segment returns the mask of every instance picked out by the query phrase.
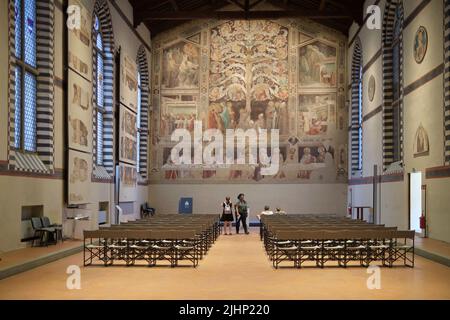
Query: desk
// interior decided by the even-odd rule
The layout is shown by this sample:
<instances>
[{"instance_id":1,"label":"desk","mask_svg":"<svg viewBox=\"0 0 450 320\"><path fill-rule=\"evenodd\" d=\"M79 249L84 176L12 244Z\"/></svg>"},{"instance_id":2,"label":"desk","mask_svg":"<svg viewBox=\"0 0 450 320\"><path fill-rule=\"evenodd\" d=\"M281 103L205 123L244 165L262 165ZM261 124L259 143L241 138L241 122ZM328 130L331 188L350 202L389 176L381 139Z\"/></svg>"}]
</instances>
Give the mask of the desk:
<instances>
[{"instance_id":1,"label":"desk","mask_svg":"<svg viewBox=\"0 0 450 320\"><path fill-rule=\"evenodd\" d=\"M91 223L89 217L69 217L64 221L63 225L64 235L71 239L83 240L83 231L86 230L92 230Z\"/></svg>"},{"instance_id":2,"label":"desk","mask_svg":"<svg viewBox=\"0 0 450 320\"><path fill-rule=\"evenodd\" d=\"M356 209L356 219L359 220L364 220L364 209L372 209L372 207L368 206L353 206L355 207L351 207L352 211L352 219L353 217L353 210ZM372 223L375 223L374 214L373 210L372 213Z\"/></svg>"}]
</instances>

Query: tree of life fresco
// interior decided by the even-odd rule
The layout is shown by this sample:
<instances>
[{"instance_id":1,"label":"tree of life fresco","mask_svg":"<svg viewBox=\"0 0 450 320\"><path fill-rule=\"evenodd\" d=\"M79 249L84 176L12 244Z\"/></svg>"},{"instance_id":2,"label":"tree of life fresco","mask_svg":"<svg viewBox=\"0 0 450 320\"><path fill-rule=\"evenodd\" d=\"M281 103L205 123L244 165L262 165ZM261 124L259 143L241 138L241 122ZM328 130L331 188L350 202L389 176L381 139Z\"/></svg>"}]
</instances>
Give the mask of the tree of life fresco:
<instances>
[{"instance_id":1,"label":"tree of life fresco","mask_svg":"<svg viewBox=\"0 0 450 320\"><path fill-rule=\"evenodd\" d=\"M237 128L244 129L280 129L280 135L288 134L289 126L289 119L287 107L288 93L288 64L287 60L288 50L288 29L270 21L228 21L223 24L211 29L210 77L209 106L207 121L208 128L224 130Z\"/></svg>"}]
</instances>

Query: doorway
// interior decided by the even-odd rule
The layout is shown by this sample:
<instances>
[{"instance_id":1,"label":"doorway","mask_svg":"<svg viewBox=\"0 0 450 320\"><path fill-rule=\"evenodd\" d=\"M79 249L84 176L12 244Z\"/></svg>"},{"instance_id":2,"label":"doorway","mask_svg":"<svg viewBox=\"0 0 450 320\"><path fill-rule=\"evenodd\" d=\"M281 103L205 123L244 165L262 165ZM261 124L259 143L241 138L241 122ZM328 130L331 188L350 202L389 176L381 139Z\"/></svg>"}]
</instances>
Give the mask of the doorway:
<instances>
[{"instance_id":1,"label":"doorway","mask_svg":"<svg viewBox=\"0 0 450 320\"><path fill-rule=\"evenodd\" d=\"M409 230L415 230L417 234L422 231L420 227L420 218L422 214L422 172L411 172L409 176L410 176L409 187L410 187L409 194Z\"/></svg>"}]
</instances>

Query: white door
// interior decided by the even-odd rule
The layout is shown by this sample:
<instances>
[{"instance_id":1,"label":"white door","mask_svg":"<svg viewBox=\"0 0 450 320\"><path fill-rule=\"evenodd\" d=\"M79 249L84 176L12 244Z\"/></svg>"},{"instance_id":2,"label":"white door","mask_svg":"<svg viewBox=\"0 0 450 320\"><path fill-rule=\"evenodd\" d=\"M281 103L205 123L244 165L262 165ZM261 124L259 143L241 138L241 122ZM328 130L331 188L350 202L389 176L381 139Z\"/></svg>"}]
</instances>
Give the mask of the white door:
<instances>
[{"instance_id":1,"label":"white door","mask_svg":"<svg viewBox=\"0 0 450 320\"><path fill-rule=\"evenodd\" d=\"M410 175L410 229L417 232L421 232L420 225L420 219L422 208L422 172L412 172Z\"/></svg>"}]
</instances>

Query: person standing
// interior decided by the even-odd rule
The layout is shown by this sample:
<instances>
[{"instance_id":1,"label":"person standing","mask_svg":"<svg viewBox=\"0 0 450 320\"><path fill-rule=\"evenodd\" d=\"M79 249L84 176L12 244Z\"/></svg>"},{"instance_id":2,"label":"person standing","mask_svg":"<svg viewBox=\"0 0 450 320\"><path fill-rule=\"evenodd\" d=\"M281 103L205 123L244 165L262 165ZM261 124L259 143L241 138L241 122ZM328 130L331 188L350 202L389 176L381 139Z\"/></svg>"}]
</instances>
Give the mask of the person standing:
<instances>
[{"instance_id":1,"label":"person standing","mask_svg":"<svg viewBox=\"0 0 450 320\"><path fill-rule=\"evenodd\" d=\"M242 222L245 233L245 234L249 234L247 226L247 221L248 213L249 207L248 209L247 203L244 198L244 193L243 195L242 193L238 195L238 201L235 205L236 219L236 233L239 234L240 223Z\"/></svg>"},{"instance_id":2,"label":"person standing","mask_svg":"<svg viewBox=\"0 0 450 320\"><path fill-rule=\"evenodd\" d=\"M232 207L233 205L231 201L229 196L227 196L225 201L223 203L223 210L222 214L221 219L224 225L224 234L227 235L231 235L231 224L234 219L233 220ZM227 228L228 226L229 233L227 233Z\"/></svg>"}]
</instances>

